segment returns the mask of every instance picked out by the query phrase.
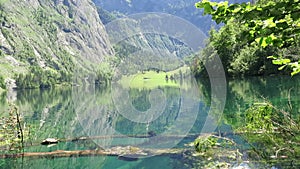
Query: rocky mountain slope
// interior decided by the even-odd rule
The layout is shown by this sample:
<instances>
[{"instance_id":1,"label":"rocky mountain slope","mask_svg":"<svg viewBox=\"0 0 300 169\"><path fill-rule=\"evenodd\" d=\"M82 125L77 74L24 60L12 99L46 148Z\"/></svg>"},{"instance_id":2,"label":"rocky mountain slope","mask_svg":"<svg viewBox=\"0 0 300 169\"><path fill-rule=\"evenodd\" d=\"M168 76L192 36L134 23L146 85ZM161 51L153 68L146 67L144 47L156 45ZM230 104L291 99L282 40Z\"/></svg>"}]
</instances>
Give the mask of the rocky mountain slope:
<instances>
[{"instance_id":1,"label":"rocky mountain slope","mask_svg":"<svg viewBox=\"0 0 300 169\"><path fill-rule=\"evenodd\" d=\"M180 17L190 22L195 25L205 33L206 33L210 30L211 26L216 26L212 20L210 16L202 16L203 11L195 8L195 3L201 0L183 0L185 1L179 0L93 0L96 6L100 7L110 12L118 13L122 13L126 15L148 12L153 12L166 13ZM251 0L229 0L230 3L243 2L247 2ZM213 0L218 2L223 0Z\"/></svg>"},{"instance_id":2,"label":"rocky mountain slope","mask_svg":"<svg viewBox=\"0 0 300 169\"><path fill-rule=\"evenodd\" d=\"M0 75L6 79L16 79L19 86L28 87L46 87L58 83L70 81L75 70L82 72L94 72L98 65L114 54L112 47L109 42L105 29L100 19L96 8L91 0L28 0L24 1L14 0L0 0ZM26 85L24 81L29 81Z\"/></svg>"},{"instance_id":3,"label":"rocky mountain slope","mask_svg":"<svg viewBox=\"0 0 300 169\"><path fill-rule=\"evenodd\" d=\"M155 0L142 0L144 1L136 0L93 0L96 5L110 12L114 12L121 13L128 15L133 14L147 12L153 12L166 13L180 17L192 23L202 30L202 31L207 32L213 24L209 16L203 16L201 10L195 8L194 4L198 0L184 0L186 1L178 0L165 0L161 1Z\"/></svg>"},{"instance_id":4,"label":"rocky mountain slope","mask_svg":"<svg viewBox=\"0 0 300 169\"><path fill-rule=\"evenodd\" d=\"M108 23L110 19L116 18L122 15L131 14L141 12L162 12L172 14L186 19L205 31L209 29L211 25L211 18L203 17L200 10L196 9L193 0L182 1L176 0L157 1L149 0L142 1L134 0L42 0L28 0L24 1L16 0L0 0L0 87L4 88L4 82L9 87L30 88L45 88L60 83L76 83L83 80L78 78L78 74L86 80L92 79L98 81L107 79L113 71L110 70L110 60L115 61L113 56L126 57L131 50L148 47L165 51L171 56L180 57L185 56L190 53L190 49L181 42L171 38L158 35L144 35L133 37L119 44L110 44L103 22ZM119 15L112 15L107 12L103 12L100 8L110 12L117 11ZM170 61L164 58L165 62L159 67L166 67ZM141 37L145 37L146 41L138 41ZM171 69L181 64L177 62ZM141 65L152 65L152 61L148 63Z\"/></svg>"}]
</instances>

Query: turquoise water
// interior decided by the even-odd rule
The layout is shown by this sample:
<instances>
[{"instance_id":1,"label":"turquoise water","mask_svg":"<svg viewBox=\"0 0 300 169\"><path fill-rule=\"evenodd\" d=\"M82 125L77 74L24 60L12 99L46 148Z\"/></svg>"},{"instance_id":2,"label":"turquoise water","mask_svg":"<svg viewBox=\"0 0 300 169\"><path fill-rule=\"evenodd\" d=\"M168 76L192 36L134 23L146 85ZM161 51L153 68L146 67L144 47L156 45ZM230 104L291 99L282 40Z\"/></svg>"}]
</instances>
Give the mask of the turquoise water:
<instances>
[{"instance_id":1,"label":"turquoise water","mask_svg":"<svg viewBox=\"0 0 300 169\"><path fill-rule=\"evenodd\" d=\"M124 146L128 145L145 148L188 148L184 145L193 141L196 135L200 133L208 115L211 103L209 82L202 81L197 84L197 94L191 83L187 83L184 88L164 87L158 87L156 92L152 89L127 89L106 87L79 89L70 88L45 90L31 90L17 91L17 98L13 102L17 105L30 131L30 138L25 149L26 152L48 152L58 150L80 150L101 148L106 149L116 146ZM283 77L270 77L264 78L257 77L228 81L226 102L224 111L218 127L215 131L230 132L232 127L240 124L235 115L243 112L254 103L268 100L274 105L287 110L295 114L299 112L300 94L299 78ZM168 156L156 156L139 159L135 161L128 161L109 156L75 157L65 158L32 158L0 160L0 168L125 168L190 168L194 166L191 160L186 159L183 154ZM72 139L83 136L87 137L104 136L109 138L72 142L61 142L57 145L51 147L43 146L39 144L43 139L48 138ZM2 105L0 112L4 115L8 108L4 95L1 100ZM137 137L150 134L158 136L165 136L158 139ZM135 111L136 115L128 118L126 111ZM195 135L187 138L181 137L168 137L173 135L182 136L188 134ZM147 119L142 118L144 114L149 109ZM196 104L184 104L184 99Z\"/></svg>"}]
</instances>

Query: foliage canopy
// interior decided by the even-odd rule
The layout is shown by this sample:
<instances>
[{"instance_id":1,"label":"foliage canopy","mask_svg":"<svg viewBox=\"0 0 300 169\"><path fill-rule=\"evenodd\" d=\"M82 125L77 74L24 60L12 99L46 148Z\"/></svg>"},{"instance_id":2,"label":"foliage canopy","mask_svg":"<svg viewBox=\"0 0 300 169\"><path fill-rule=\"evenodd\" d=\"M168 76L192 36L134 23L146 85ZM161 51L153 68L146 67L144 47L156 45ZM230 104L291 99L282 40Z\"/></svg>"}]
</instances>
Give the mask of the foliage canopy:
<instances>
[{"instance_id":1,"label":"foliage canopy","mask_svg":"<svg viewBox=\"0 0 300 169\"><path fill-rule=\"evenodd\" d=\"M218 23L224 23L225 25L233 21L237 23L242 27L245 27L242 33L243 37L248 41L248 44L255 42L263 48L270 47L274 47L279 49L285 49L294 46L298 46L299 42L300 26L300 11L299 0L277 0L273 1L269 0L260 0L255 3L245 3L237 4L239 3L229 4L227 1L218 3L207 0L203 0L195 4L196 8L204 8L204 15L209 14ZM280 71L287 66L292 68L291 76L300 72L299 57L289 53L287 53L283 50L280 54L267 57L273 59L273 64L282 65L279 69Z\"/></svg>"}]
</instances>

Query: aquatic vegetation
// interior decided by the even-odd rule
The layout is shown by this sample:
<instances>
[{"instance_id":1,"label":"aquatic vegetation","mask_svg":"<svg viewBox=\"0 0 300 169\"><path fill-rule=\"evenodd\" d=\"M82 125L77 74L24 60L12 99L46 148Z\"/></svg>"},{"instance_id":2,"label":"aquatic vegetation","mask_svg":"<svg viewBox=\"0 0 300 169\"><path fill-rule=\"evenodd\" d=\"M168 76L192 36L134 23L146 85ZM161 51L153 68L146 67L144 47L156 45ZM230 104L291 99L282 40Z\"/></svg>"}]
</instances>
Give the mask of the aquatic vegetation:
<instances>
[{"instance_id":1,"label":"aquatic vegetation","mask_svg":"<svg viewBox=\"0 0 300 169\"><path fill-rule=\"evenodd\" d=\"M24 146L24 136L25 138L24 126L22 118L21 118L17 108L15 105L11 105L10 108L9 112L7 117L2 117L0 120L0 147L1 151L8 152L18 151L22 149Z\"/></svg>"}]
</instances>

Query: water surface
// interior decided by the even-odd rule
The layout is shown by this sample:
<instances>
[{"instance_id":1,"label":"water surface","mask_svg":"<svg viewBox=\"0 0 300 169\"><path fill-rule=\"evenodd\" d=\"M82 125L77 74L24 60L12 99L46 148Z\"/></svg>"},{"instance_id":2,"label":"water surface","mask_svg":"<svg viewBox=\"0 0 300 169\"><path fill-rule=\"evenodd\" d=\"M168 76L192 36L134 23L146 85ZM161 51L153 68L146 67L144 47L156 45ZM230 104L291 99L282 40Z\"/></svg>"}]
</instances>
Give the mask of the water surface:
<instances>
[{"instance_id":1,"label":"water surface","mask_svg":"<svg viewBox=\"0 0 300 169\"><path fill-rule=\"evenodd\" d=\"M180 137L175 139L170 137L157 139L134 137L152 134L156 136L182 135L187 134L196 135L200 133L208 115L211 103L210 84L203 80L197 83L198 94L190 98L198 97L197 99L187 101L195 104L187 104L182 110L184 94L188 87L182 89L174 87L158 87L156 92L150 89L100 87L80 89L68 88L60 88L45 90L25 90L17 92L17 98L13 101L18 107L31 134L25 152L45 152L59 150L80 150L101 148L105 149L116 146L125 146L130 145L145 148L185 148L184 144L193 141L193 137ZM283 77L255 77L228 81L226 104L218 127L215 131L230 132L232 127L237 126L241 123L237 119L237 114L242 113L254 103L267 101L296 115L300 111L299 97L300 91L299 78ZM121 160L116 157L99 156L85 157L55 158L42 158L38 159L28 158L20 159L0 160L0 168L125 168L190 168L194 165L182 155L156 156L131 161ZM104 139L97 139L75 142L63 142L51 147L43 146L39 144L44 138L77 138L83 136L87 137L96 136L108 136ZM136 119L129 118L119 111L136 110ZM2 96L0 101L2 105L0 112L4 115L8 108L5 100L6 96ZM153 109L152 115L142 119L144 113ZM131 104L131 108L127 110L126 104ZM190 110L197 110L197 112L189 113ZM113 136L124 136L117 139ZM152 104L158 104L157 108ZM159 111L155 109L162 107ZM191 95L188 91L186 95Z\"/></svg>"}]
</instances>

